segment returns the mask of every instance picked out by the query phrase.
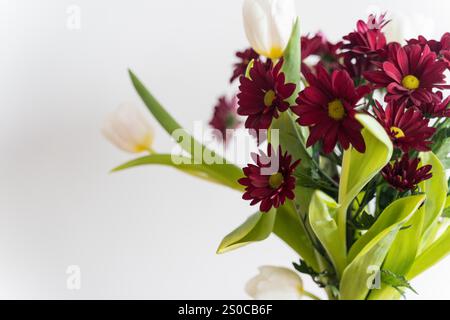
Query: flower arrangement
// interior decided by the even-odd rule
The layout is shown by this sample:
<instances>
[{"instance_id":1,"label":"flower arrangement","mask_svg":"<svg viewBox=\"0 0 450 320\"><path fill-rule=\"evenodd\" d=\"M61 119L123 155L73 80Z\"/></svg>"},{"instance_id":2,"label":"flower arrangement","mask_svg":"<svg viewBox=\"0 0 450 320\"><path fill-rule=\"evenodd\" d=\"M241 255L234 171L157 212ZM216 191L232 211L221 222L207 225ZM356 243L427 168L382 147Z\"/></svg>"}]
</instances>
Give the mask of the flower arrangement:
<instances>
[{"instance_id":1,"label":"flower arrangement","mask_svg":"<svg viewBox=\"0 0 450 320\"><path fill-rule=\"evenodd\" d=\"M124 151L149 153L118 167L114 171L150 164L171 166L190 175L234 189L258 211L225 237L219 246L218 254L266 239L273 232L300 256L291 269L266 266L260 268L261 273L247 284L247 293L256 298L318 298L304 289L300 275L309 275L326 293L329 299L399 299L408 288L412 290L411 281L445 257L450 251L448 184L445 171L450 168L450 120L449 97L444 97L444 90L449 88L445 81L445 71L450 68L450 34L446 33L440 40L428 40L421 36L403 43L387 42L383 29L389 23L384 14L358 21L355 30L344 36L340 42L330 43L322 33L302 36L292 0L245 0L243 9L245 29L251 47L236 54L237 59L230 82L239 81L239 93L231 99L222 96L216 104L210 125L225 146L232 137L232 130L242 126L251 131L261 151L251 154L253 161L241 169L195 139L169 114L131 70L130 76L135 89L153 116L184 150L178 154L159 154L151 148L153 137L151 128L136 110L123 107L108 120L104 128L105 135Z\"/></svg>"}]
</instances>

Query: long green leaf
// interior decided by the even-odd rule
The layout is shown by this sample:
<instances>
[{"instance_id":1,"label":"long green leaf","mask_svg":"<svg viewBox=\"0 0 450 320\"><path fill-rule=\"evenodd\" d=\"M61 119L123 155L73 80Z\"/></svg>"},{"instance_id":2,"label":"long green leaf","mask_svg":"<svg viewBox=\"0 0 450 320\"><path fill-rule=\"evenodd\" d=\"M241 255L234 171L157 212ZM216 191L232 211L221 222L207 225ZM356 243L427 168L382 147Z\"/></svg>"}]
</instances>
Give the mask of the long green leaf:
<instances>
[{"instance_id":1,"label":"long green leaf","mask_svg":"<svg viewBox=\"0 0 450 320\"><path fill-rule=\"evenodd\" d=\"M399 276L405 276L411 268L414 262L418 252L423 224L424 211L422 206L413 216L410 220L405 223L405 229L399 231L393 243L383 264L383 270L388 270ZM388 300L397 299L401 294L394 288L386 284L382 283L380 288L372 290L368 298L370 300Z\"/></svg>"},{"instance_id":2,"label":"long green leaf","mask_svg":"<svg viewBox=\"0 0 450 320\"><path fill-rule=\"evenodd\" d=\"M235 165L225 164L191 164L192 159L177 155L177 156L166 154L153 154L132 160L117 167L112 170L114 172L145 165L163 165L172 167L180 170L188 174L227 186L238 191L243 191L243 186L238 183L237 180L242 177L242 170L236 170Z\"/></svg>"},{"instance_id":3,"label":"long green leaf","mask_svg":"<svg viewBox=\"0 0 450 320\"><path fill-rule=\"evenodd\" d=\"M450 252L450 227L448 227L444 233L423 252L417 257L412 267L407 276L408 279L411 280L425 271L447 256Z\"/></svg>"},{"instance_id":4,"label":"long green leaf","mask_svg":"<svg viewBox=\"0 0 450 320\"><path fill-rule=\"evenodd\" d=\"M368 243L384 230L394 225L406 222L418 209L425 200L425 195L415 195L396 200L387 207L382 213L371 228L360 238L354 243L349 252L348 257L348 261L352 261Z\"/></svg>"},{"instance_id":5,"label":"long green leaf","mask_svg":"<svg viewBox=\"0 0 450 320\"><path fill-rule=\"evenodd\" d=\"M201 144L196 140L170 115L150 92L146 88L133 72L129 69L129 74L132 82L137 92L149 110L169 135L176 137L178 139L177 143L192 156L194 164L203 164L203 156L207 153L211 155L213 154L217 164L227 164L226 160L213 151L210 150ZM216 166L215 169L221 167L225 174L225 178L229 177L229 181L228 184L233 184L236 182L231 180L241 171L238 167L230 164L224 166Z\"/></svg>"},{"instance_id":6,"label":"long green leaf","mask_svg":"<svg viewBox=\"0 0 450 320\"><path fill-rule=\"evenodd\" d=\"M345 248L339 238L339 231L335 220L337 211L338 205L333 199L321 191L317 190L314 194L311 200L309 208L309 222L314 232L324 247L327 253L330 257L338 273L340 277L346 266Z\"/></svg>"},{"instance_id":7,"label":"long green leaf","mask_svg":"<svg viewBox=\"0 0 450 320\"><path fill-rule=\"evenodd\" d=\"M224 253L238 248L251 243L265 240L272 233L276 216L276 211L273 209L266 213L258 212L249 217L244 223L225 237L219 246L217 253Z\"/></svg>"},{"instance_id":8,"label":"long green leaf","mask_svg":"<svg viewBox=\"0 0 450 320\"><path fill-rule=\"evenodd\" d=\"M299 215L297 214L286 205L278 208L273 232L282 240L301 256L304 261L317 272L321 271L316 257L316 251L307 233L306 227L300 219Z\"/></svg>"},{"instance_id":9,"label":"long green leaf","mask_svg":"<svg viewBox=\"0 0 450 320\"><path fill-rule=\"evenodd\" d=\"M347 267L344 272L340 284L340 299L345 300L365 300L371 287L369 285L368 281L373 270L372 268L380 269L383 262L390 247L402 225L401 223L399 224L394 224L380 233L366 245L363 249L353 260Z\"/></svg>"},{"instance_id":10,"label":"long green leaf","mask_svg":"<svg viewBox=\"0 0 450 320\"><path fill-rule=\"evenodd\" d=\"M354 198L359 194L362 189L389 161L392 155L393 149L392 142L382 126L376 120L370 116L365 114L359 114L355 117L364 127L362 134L366 145L366 149L365 153L360 153L353 148L350 148L344 152L339 192L339 198L338 227L340 231L340 240L345 246L346 240L346 228L347 210Z\"/></svg>"},{"instance_id":11,"label":"long green leaf","mask_svg":"<svg viewBox=\"0 0 450 320\"><path fill-rule=\"evenodd\" d=\"M305 137L300 126L295 122L295 118L291 111L289 110L282 113L278 119L274 119L271 129L279 129L279 138L281 146L292 155L294 159L302 159L299 168L305 171L309 171L311 164L311 155L307 150L305 144ZM287 47L284 53L282 70L286 77L287 82L296 84L296 89L292 96L289 99L290 105L294 104L298 93L300 89L301 78L300 69L301 57L300 36L300 24L298 18L295 24Z\"/></svg>"},{"instance_id":12,"label":"long green leaf","mask_svg":"<svg viewBox=\"0 0 450 320\"><path fill-rule=\"evenodd\" d=\"M440 161L434 153L430 152L423 152L418 155L421 159L421 165L432 165L432 178L429 179L419 184L420 190L427 195L427 200L425 203L424 225L422 235L426 235L423 241L423 249L425 249L428 244L434 240L427 236L433 234L430 231L437 222L443 211L445 206L448 189L448 186L445 171Z\"/></svg>"}]
</instances>

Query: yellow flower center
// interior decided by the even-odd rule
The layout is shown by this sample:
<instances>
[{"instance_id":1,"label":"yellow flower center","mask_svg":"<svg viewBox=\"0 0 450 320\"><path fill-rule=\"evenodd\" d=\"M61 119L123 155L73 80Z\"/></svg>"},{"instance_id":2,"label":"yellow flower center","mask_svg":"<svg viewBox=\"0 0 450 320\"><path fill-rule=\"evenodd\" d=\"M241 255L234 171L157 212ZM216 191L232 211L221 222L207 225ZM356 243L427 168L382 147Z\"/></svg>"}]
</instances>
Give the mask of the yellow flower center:
<instances>
[{"instance_id":1,"label":"yellow flower center","mask_svg":"<svg viewBox=\"0 0 450 320\"><path fill-rule=\"evenodd\" d=\"M397 127L392 126L390 130L391 130L391 133L393 133L395 138L401 138L405 137L404 131Z\"/></svg>"},{"instance_id":2,"label":"yellow flower center","mask_svg":"<svg viewBox=\"0 0 450 320\"><path fill-rule=\"evenodd\" d=\"M418 78L413 75L407 75L402 79L402 83L403 87L408 88L406 89L413 90L419 88L420 84L420 82Z\"/></svg>"},{"instance_id":3,"label":"yellow flower center","mask_svg":"<svg viewBox=\"0 0 450 320\"><path fill-rule=\"evenodd\" d=\"M275 92L272 90L270 90L266 92L264 98L264 103L266 107L268 107L272 106L273 101L275 100L276 96Z\"/></svg>"},{"instance_id":4,"label":"yellow flower center","mask_svg":"<svg viewBox=\"0 0 450 320\"><path fill-rule=\"evenodd\" d=\"M283 181L283 176L280 172L274 174L269 177L269 184L271 188L276 189L280 187L282 185Z\"/></svg>"},{"instance_id":5,"label":"yellow flower center","mask_svg":"<svg viewBox=\"0 0 450 320\"><path fill-rule=\"evenodd\" d=\"M343 119L345 115L345 109L341 101L337 99L328 103L328 115L333 119L338 121Z\"/></svg>"},{"instance_id":6,"label":"yellow flower center","mask_svg":"<svg viewBox=\"0 0 450 320\"><path fill-rule=\"evenodd\" d=\"M267 58L276 59L281 58L283 55L283 49L277 46L273 47L270 50L265 56L269 57Z\"/></svg>"}]
</instances>

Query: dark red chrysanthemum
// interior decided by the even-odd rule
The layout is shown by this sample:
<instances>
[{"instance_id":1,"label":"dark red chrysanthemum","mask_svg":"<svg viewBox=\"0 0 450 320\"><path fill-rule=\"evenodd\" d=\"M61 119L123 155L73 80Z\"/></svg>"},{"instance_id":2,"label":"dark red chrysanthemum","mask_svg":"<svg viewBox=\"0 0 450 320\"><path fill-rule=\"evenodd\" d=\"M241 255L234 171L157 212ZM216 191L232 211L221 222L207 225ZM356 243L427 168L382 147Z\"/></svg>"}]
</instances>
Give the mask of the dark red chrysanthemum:
<instances>
[{"instance_id":1,"label":"dark red chrysanthemum","mask_svg":"<svg viewBox=\"0 0 450 320\"><path fill-rule=\"evenodd\" d=\"M234 64L234 67L233 74L230 80L230 83L235 82L233 81L243 76L244 76L246 71L249 64L252 60L256 60L260 58L259 54L255 52L252 48L249 48L243 51L236 52L236 57L240 60Z\"/></svg>"},{"instance_id":2,"label":"dark red chrysanthemum","mask_svg":"<svg viewBox=\"0 0 450 320\"><path fill-rule=\"evenodd\" d=\"M425 117L431 118L442 117L450 117L450 111L449 107L450 103L450 96L446 97L448 98L443 99L443 95L441 91L437 92L436 93L436 97L437 96L439 100L437 101L433 100L432 102L428 103L424 103L417 107L422 113Z\"/></svg>"},{"instance_id":3,"label":"dark red chrysanthemum","mask_svg":"<svg viewBox=\"0 0 450 320\"><path fill-rule=\"evenodd\" d=\"M300 162L300 159L292 163L292 156L287 154L287 151L283 154L280 146L277 153L269 143L267 154L261 151L259 155L254 153L251 154L255 164L250 164L242 170L246 177L240 179L239 183L246 187L242 198L245 200L251 200L250 206L260 203L260 211L264 212L268 212L272 207L277 208L285 203L286 198L293 200L295 196L294 192L296 181L293 172Z\"/></svg>"},{"instance_id":4,"label":"dark red chrysanthemum","mask_svg":"<svg viewBox=\"0 0 450 320\"><path fill-rule=\"evenodd\" d=\"M450 33L447 32L442 36L440 41L434 40L427 40L424 36L419 36L418 39L411 39L406 42L409 44L416 44L425 47L427 44L432 52L433 51L438 57L438 58L446 63L448 68L450 69Z\"/></svg>"},{"instance_id":5,"label":"dark red chrysanthemum","mask_svg":"<svg viewBox=\"0 0 450 320\"><path fill-rule=\"evenodd\" d=\"M323 142L323 151L328 154L333 150L337 142L345 149L352 145L360 152L365 152L365 143L361 133L362 126L355 118L355 107L357 103L362 97L370 92L370 89L366 86L355 88L353 81L345 70L336 70L330 75L322 66L318 66L316 76L309 72L305 76L310 86L304 89L296 100L297 105L291 109L299 116L298 123L303 126L310 126L310 134L307 141L308 147L320 140Z\"/></svg>"},{"instance_id":6,"label":"dark red chrysanthemum","mask_svg":"<svg viewBox=\"0 0 450 320\"><path fill-rule=\"evenodd\" d=\"M309 68L304 62L304 60L311 56L316 56L320 58L318 63L325 67L328 71L332 71L341 67L339 60L339 55L338 51L342 46L342 42L334 43L329 42L323 34L320 32L311 37L307 36L301 36L301 44L302 72L310 70Z\"/></svg>"},{"instance_id":7,"label":"dark red chrysanthemum","mask_svg":"<svg viewBox=\"0 0 450 320\"><path fill-rule=\"evenodd\" d=\"M398 44L394 44L390 46L388 56L386 61L380 64L380 70L368 71L364 73L365 78L374 83L378 87L384 87L388 90L385 99L387 101L394 101L398 104L406 103L407 106L419 106L423 103L429 103L437 99L436 95L431 91L434 88L446 89L444 72L446 68L446 63L436 60L436 55L426 44L423 48L419 45L409 45L402 47Z\"/></svg>"},{"instance_id":8,"label":"dark red chrysanthemum","mask_svg":"<svg viewBox=\"0 0 450 320\"><path fill-rule=\"evenodd\" d=\"M213 129L217 130L217 138L222 139L225 143L228 141L230 132L226 130L235 129L241 124L241 122L237 113L237 99L238 98L234 97L229 100L224 96L219 98L219 100L214 108L214 112L211 120L209 124Z\"/></svg>"},{"instance_id":9,"label":"dark red chrysanthemum","mask_svg":"<svg viewBox=\"0 0 450 320\"><path fill-rule=\"evenodd\" d=\"M360 77L364 71L371 70L373 67L373 62L379 60L386 46L386 38L382 30L382 28L390 21L385 21L385 14L381 14L378 18L374 15L370 15L367 22L360 20L358 21L356 30L343 37L344 41L343 49L347 51L343 55L344 59L344 63L348 71L352 77Z\"/></svg>"},{"instance_id":10,"label":"dark red chrysanthemum","mask_svg":"<svg viewBox=\"0 0 450 320\"><path fill-rule=\"evenodd\" d=\"M392 102L388 103L385 111L377 100L375 108L374 109L377 119L383 126L393 142L395 146L405 152L412 150L421 151L429 151L432 143L430 139L434 133L436 129L428 126L429 120L424 117L421 112L414 108L406 108L405 105L397 105Z\"/></svg>"},{"instance_id":11,"label":"dark red chrysanthemum","mask_svg":"<svg viewBox=\"0 0 450 320\"><path fill-rule=\"evenodd\" d=\"M432 165L426 165L419 168L418 167L420 160L419 158L410 159L407 153L405 153L400 160L395 160L394 162L387 165L382 169L381 173L385 180L393 187L401 192L409 190L414 190L419 183L432 177L431 168L432 170Z\"/></svg>"},{"instance_id":12,"label":"dark red chrysanthemum","mask_svg":"<svg viewBox=\"0 0 450 320\"><path fill-rule=\"evenodd\" d=\"M281 69L284 60L280 60L273 68L270 62L265 64L256 59L254 65L250 71L250 78L240 77L240 92L238 95L239 103L238 114L244 116L248 116L245 125L246 128L259 130L260 129L269 129L273 118L278 118L280 112L286 111L290 105L287 99L292 96L296 88L295 84L285 82L285 76Z\"/></svg>"},{"instance_id":13,"label":"dark red chrysanthemum","mask_svg":"<svg viewBox=\"0 0 450 320\"><path fill-rule=\"evenodd\" d=\"M322 38L317 34L311 37L309 35L303 36L301 38L301 59L303 60L313 55L317 55L320 50L322 46Z\"/></svg>"}]
</instances>

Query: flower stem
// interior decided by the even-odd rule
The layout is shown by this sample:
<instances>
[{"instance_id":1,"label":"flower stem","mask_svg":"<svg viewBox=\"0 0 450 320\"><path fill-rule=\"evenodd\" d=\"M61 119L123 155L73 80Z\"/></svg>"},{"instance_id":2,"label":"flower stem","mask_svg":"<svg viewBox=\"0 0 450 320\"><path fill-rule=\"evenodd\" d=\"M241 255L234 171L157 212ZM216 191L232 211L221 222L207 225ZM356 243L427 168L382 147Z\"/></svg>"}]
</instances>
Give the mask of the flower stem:
<instances>
[{"instance_id":1,"label":"flower stem","mask_svg":"<svg viewBox=\"0 0 450 320\"><path fill-rule=\"evenodd\" d=\"M313 300L322 300L322 299L312 293L305 290L303 290L303 294Z\"/></svg>"}]
</instances>

